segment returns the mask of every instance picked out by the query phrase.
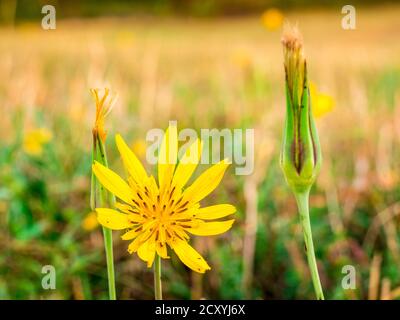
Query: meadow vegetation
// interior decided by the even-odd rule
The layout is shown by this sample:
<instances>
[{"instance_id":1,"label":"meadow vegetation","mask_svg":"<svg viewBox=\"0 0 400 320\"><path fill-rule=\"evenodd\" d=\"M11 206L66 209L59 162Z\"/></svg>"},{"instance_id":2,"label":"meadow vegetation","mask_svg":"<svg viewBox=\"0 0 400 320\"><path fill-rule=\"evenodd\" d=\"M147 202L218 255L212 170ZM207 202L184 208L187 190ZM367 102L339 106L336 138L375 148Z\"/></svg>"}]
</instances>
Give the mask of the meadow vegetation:
<instances>
[{"instance_id":1,"label":"meadow vegetation","mask_svg":"<svg viewBox=\"0 0 400 320\"><path fill-rule=\"evenodd\" d=\"M217 190L203 204L232 203L237 207L236 221L231 231L218 237L196 238L192 243L213 268L204 275L192 273L173 255L168 263L163 263L163 289L165 298L266 299L313 299L314 295L303 247L303 238L295 201L278 166L285 109L284 77L280 27L273 30L265 27L259 15L249 17L189 18L108 18L59 20L54 31L42 31L39 22L20 23L14 28L4 26L0 28L0 272L0 299L107 299L107 277L101 228L89 206L91 159L91 131L95 110L89 89L108 86L118 93L119 98L106 123L109 166L123 176L123 169L114 141L115 134L120 133L145 164L146 131L155 128L166 129L169 120L177 120L179 128L255 128L255 172L249 176L235 176L232 166ZM326 299L388 299L400 297L400 173L399 169L400 149L400 6L358 9L356 30L346 31L341 28L341 13L333 10L289 11L283 15L292 22L298 22L304 37L309 77L319 91L332 98L333 107L316 118L323 155L323 165L310 196L311 218L317 260ZM117 295L120 299L153 299L153 275L136 256L127 255L127 244L114 231L114 249ZM55 266L57 273L57 289L46 291L41 288L41 267L48 264ZM342 267L353 264L357 272L356 290L342 290Z\"/></svg>"}]
</instances>

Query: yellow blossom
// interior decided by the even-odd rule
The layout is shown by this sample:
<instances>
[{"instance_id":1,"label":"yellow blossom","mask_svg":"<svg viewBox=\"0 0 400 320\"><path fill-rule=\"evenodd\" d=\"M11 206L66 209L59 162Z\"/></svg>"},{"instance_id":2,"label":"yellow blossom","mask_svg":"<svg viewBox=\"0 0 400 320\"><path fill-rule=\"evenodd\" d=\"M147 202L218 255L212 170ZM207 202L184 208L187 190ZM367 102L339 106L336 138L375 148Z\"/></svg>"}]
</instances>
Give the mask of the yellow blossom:
<instances>
[{"instance_id":1,"label":"yellow blossom","mask_svg":"<svg viewBox=\"0 0 400 320\"><path fill-rule=\"evenodd\" d=\"M95 100L96 106L96 111L95 124L93 130L94 135L98 134L99 138L104 142L107 134L104 128L104 119L109 113L113 107L117 97L117 95L113 93L110 94L110 89L106 88L102 90L100 89L92 89L90 90ZM101 97L101 93L103 93Z\"/></svg>"},{"instance_id":2,"label":"yellow blossom","mask_svg":"<svg viewBox=\"0 0 400 320\"><path fill-rule=\"evenodd\" d=\"M324 93L319 92L317 87L315 83L311 82L309 86L310 90L311 99L313 114L316 118L319 118L332 111L334 107L334 98Z\"/></svg>"},{"instance_id":3,"label":"yellow blossom","mask_svg":"<svg viewBox=\"0 0 400 320\"><path fill-rule=\"evenodd\" d=\"M129 253L137 252L138 256L147 263L148 267L152 266L156 253L162 258L169 258L167 246L172 249L184 264L196 272L203 273L211 268L201 255L189 244L190 234L201 236L207 236L221 234L230 229L234 221L233 219L225 220L219 220L236 212L235 207L229 204L220 204L202 208L199 203L219 185L229 164L227 160L221 161L204 172L188 187L184 187L194 172L201 156L202 142L198 139L188 148L177 164L178 146L177 130L176 126L170 126L166 132L159 152L158 167L158 184L153 176L148 176L144 168L136 156L126 144L120 135L116 135L116 143L128 175L127 183L114 172L97 162L93 166L93 171L102 185L116 196L121 201L116 203L116 209L104 208L96 208L99 223L108 228L115 230L125 230L122 239L131 241L128 247Z\"/></svg>"},{"instance_id":4,"label":"yellow blossom","mask_svg":"<svg viewBox=\"0 0 400 320\"><path fill-rule=\"evenodd\" d=\"M33 129L26 132L24 137L23 146L23 150L28 154L34 156L39 156L42 154L44 145L51 141L52 137L52 135L51 131L46 128L36 128L38 129Z\"/></svg>"},{"instance_id":5,"label":"yellow blossom","mask_svg":"<svg viewBox=\"0 0 400 320\"><path fill-rule=\"evenodd\" d=\"M273 31L276 30L281 27L284 19L284 17L282 13L279 9L273 8L272 8L265 10L261 17L262 22L264 26L267 30Z\"/></svg>"},{"instance_id":6,"label":"yellow blossom","mask_svg":"<svg viewBox=\"0 0 400 320\"><path fill-rule=\"evenodd\" d=\"M96 212L90 212L84 219L82 222L82 228L86 231L91 231L95 229L98 225L97 217Z\"/></svg>"}]
</instances>

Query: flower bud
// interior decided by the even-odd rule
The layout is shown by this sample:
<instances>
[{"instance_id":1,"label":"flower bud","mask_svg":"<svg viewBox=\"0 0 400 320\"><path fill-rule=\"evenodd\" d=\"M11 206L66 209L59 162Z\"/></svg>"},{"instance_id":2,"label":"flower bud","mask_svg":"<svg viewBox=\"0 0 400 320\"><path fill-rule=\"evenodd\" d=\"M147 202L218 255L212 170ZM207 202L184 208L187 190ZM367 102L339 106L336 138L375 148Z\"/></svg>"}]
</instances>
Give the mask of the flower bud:
<instances>
[{"instance_id":1,"label":"flower bud","mask_svg":"<svg viewBox=\"0 0 400 320\"><path fill-rule=\"evenodd\" d=\"M296 28L290 28L285 31L282 40L284 51L285 83L286 87L286 116L280 162L283 171L287 182L294 192L308 192L315 180L320 169L322 158L318 136L312 112L310 94L307 76L307 67L303 52L301 35Z\"/></svg>"}]
</instances>

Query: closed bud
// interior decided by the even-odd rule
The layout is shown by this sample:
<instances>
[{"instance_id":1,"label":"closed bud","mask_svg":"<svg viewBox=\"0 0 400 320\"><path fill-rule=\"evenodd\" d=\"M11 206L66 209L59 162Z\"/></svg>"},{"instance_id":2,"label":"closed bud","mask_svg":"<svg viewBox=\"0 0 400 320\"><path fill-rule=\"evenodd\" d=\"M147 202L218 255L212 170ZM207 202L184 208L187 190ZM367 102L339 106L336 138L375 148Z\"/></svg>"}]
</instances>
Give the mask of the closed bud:
<instances>
[{"instance_id":1,"label":"closed bud","mask_svg":"<svg viewBox=\"0 0 400 320\"><path fill-rule=\"evenodd\" d=\"M309 88L307 76L307 65L304 56L301 36L297 28L292 28L288 27L284 33L282 40L284 52L285 83L286 97L286 115L280 163L287 182L294 192L308 192L313 184L320 169L322 159L320 146L317 132L312 112Z\"/></svg>"}]
</instances>

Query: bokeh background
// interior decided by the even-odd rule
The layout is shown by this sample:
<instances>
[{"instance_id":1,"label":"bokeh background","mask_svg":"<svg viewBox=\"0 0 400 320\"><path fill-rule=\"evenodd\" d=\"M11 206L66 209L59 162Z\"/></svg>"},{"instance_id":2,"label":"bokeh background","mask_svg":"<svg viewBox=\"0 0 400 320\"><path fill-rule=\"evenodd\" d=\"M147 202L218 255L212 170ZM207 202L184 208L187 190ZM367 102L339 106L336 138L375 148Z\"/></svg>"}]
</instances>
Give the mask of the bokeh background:
<instances>
[{"instance_id":1,"label":"bokeh background","mask_svg":"<svg viewBox=\"0 0 400 320\"><path fill-rule=\"evenodd\" d=\"M400 180L400 6L390 2L352 1L356 9L356 30L342 30L341 2L244 0L226 1L209 0L173 1L31 1L1 0L0 51L0 241L0 299L107 299L107 283L102 231L89 207L91 149L91 131L95 108L89 88L108 86L119 94L119 99L107 121L110 166L117 172L123 172L113 140L115 132L121 133L141 159L145 160L146 132L153 128L167 128L169 120L178 120L179 128L255 128L255 174L248 176L236 176L232 167L218 189L204 201L204 205L228 201L238 207L234 228L222 236L194 239L193 244L208 260L213 269L204 275L193 274L174 256L163 264L164 296L169 299L313 299L314 295L306 260L296 205L279 169L279 153L284 112L284 80L280 39L284 19L297 23L303 34L324 161L322 170L311 196L311 217L317 258L326 297L330 299L395 299L400 297ZM114 232L117 294L120 299L153 299L153 272L136 256L127 254L127 244ZM57 30L41 29L41 6L54 3L57 11ZM52 264L57 272L56 290L44 290L41 285L41 266ZM354 265L357 277L355 290L344 290L341 285L344 265Z\"/></svg>"}]
</instances>

